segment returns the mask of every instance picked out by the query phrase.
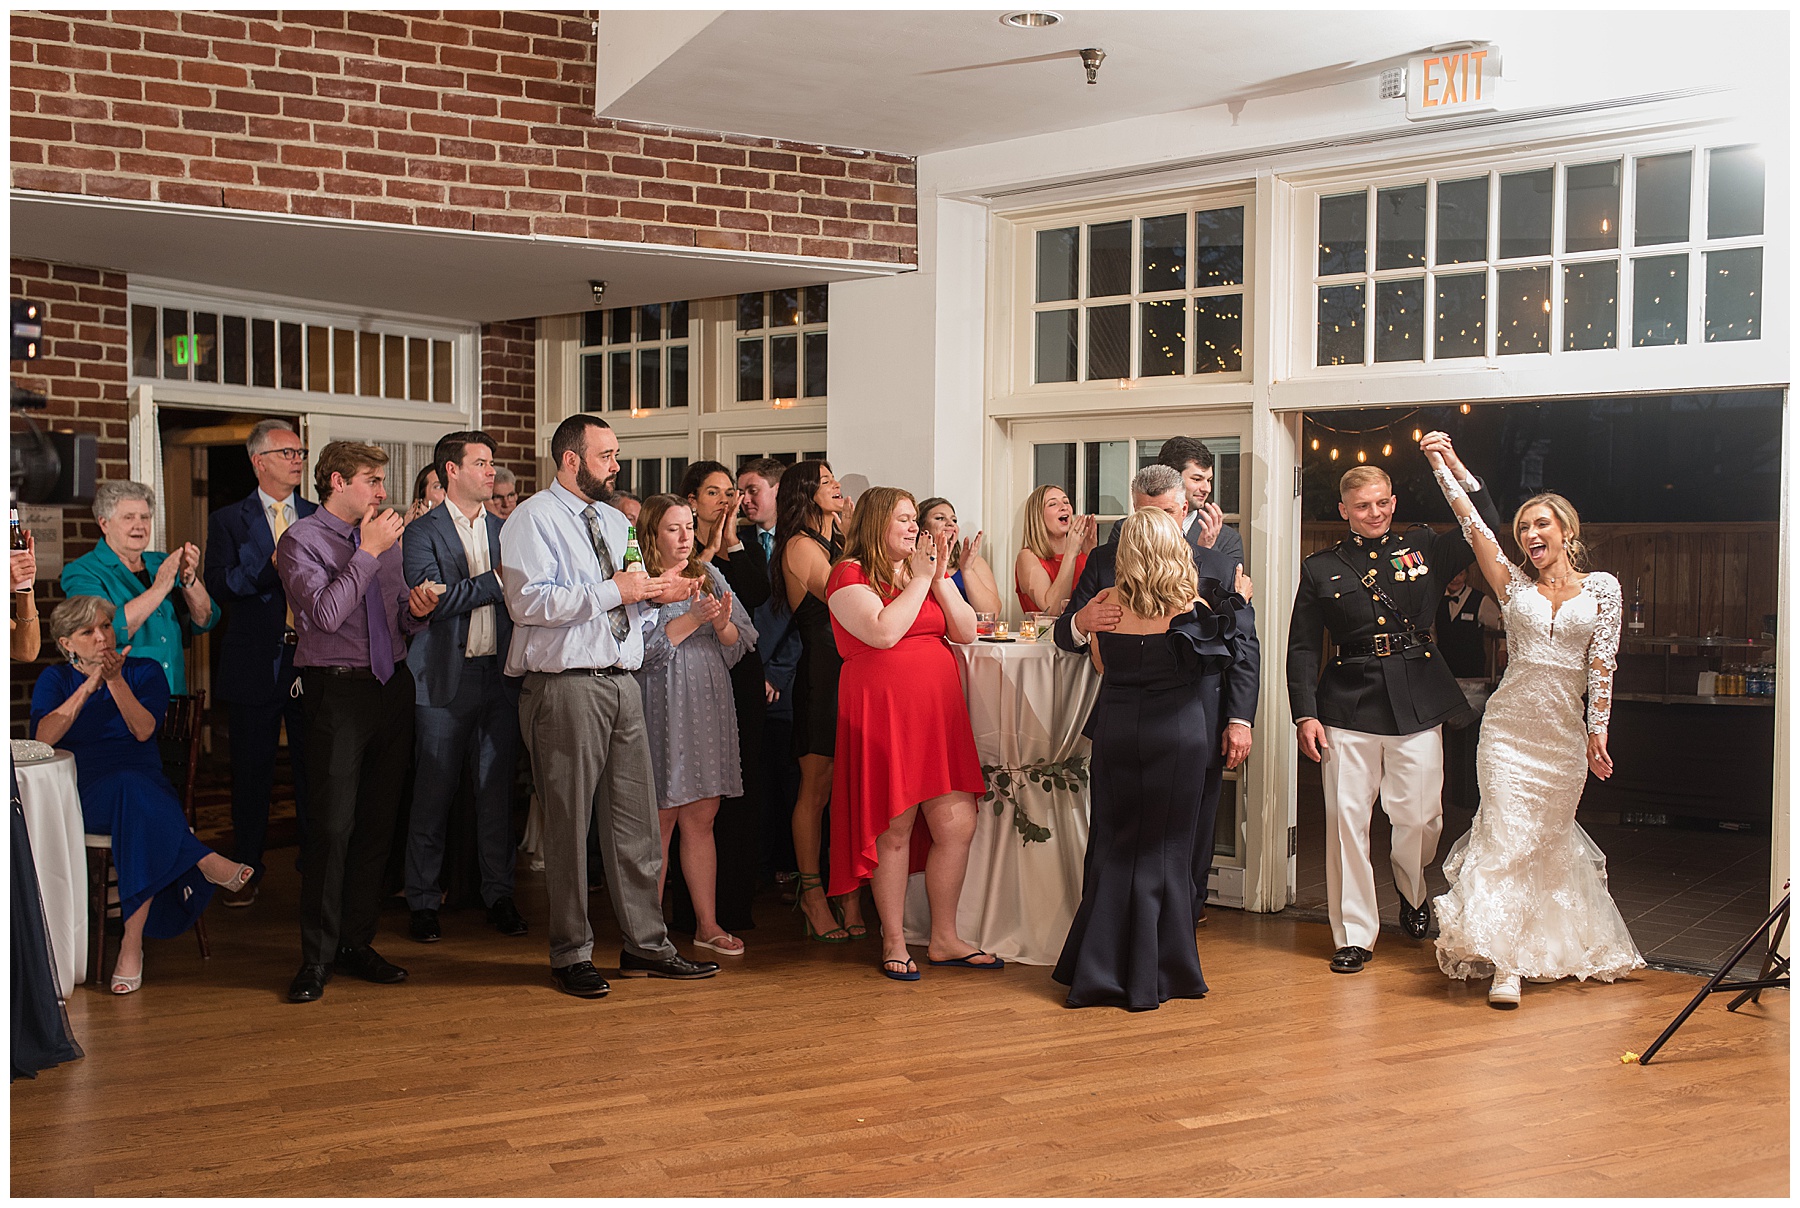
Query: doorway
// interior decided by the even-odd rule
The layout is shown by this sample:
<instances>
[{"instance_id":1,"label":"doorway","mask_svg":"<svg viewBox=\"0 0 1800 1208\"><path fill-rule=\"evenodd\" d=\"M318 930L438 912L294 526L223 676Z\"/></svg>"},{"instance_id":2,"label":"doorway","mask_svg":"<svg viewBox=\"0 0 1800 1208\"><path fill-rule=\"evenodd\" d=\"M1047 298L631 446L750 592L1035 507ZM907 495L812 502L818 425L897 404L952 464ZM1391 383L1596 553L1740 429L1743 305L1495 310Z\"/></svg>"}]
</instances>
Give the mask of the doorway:
<instances>
[{"instance_id":1,"label":"doorway","mask_svg":"<svg viewBox=\"0 0 1800 1208\"><path fill-rule=\"evenodd\" d=\"M1172 416L1166 413L1131 417L1114 416L1016 422L1010 426L1010 494L987 500L988 540L1003 601L1014 601L1012 562L1022 541L1025 498L1040 485L1058 485L1069 495L1078 515L1094 514L1098 521L1098 540L1103 543L1130 508L1130 481L1137 471L1154 462L1164 441L1177 434L1201 439L1215 459L1213 499L1223 511L1225 523L1238 530L1248 552L1252 537L1240 511L1249 489L1244 451L1248 443L1248 415L1240 414ZM1208 903L1243 908L1248 817L1258 808L1260 789L1247 763L1226 772L1216 821Z\"/></svg>"},{"instance_id":2,"label":"doorway","mask_svg":"<svg viewBox=\"0 0 1800 1208\"><path fill-rule=\"evenodd\" d=\"M1487 483L1504 522L1528 496L1547 490L1566 495L1580 511L1590 570L1608 570L1620 580L1628 616L1619 655L1609 747L1617 770L1609 782L1589 778L1576 819L1607 855L1610 889L1647 960L1662 966L1711 972L1768 912L1773 830L1786 825L1786 803L1774 800L1773 675L1784 391L1731 392L1308 412L1301 427L1301 557L1333 545L1345 530L1336 512L1337 480L1349 466L1374 463L1390 473L1399 500L1395 524L1426 522L1446 531L1451 515L1417 448L1418 431L1450 432L1467 466ZM1295 910L1325 918L1324 811L1318 764L1299 760ZM1477 727L1446 737L1444 830L1429 878L1434 895L1444 891L1441 858L1470 825L1480 799L1473 766ZM1399 899L1386 864L1387 825L1378 809L1370 837L1383 918L1395 919ZM1481 677L1492 684L1504 668L1504 635L1495 635ZM1720 690L1723 675L1742 678L1745 692ZM1502 534L1509 557L1520 560L1518 549Z\"/></svg>"}]
</instances>

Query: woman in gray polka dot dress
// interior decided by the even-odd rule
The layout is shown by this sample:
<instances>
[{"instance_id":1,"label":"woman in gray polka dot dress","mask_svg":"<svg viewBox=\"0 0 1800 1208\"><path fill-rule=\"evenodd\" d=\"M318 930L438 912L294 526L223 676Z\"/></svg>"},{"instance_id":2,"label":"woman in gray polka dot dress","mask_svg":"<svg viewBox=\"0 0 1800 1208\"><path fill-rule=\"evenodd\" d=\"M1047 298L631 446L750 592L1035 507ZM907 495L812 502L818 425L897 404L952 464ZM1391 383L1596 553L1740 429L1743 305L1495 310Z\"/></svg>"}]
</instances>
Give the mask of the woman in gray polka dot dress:
<instances>
[{"instance_id":1,"label":"woman in gray polka dot dress","mask_svg":"<svg viewBox=\"0 0 1800 1208\"><path fill-rule=\"evenodd\" d=\"M655 628L646 635L643 667L635 674L641 687L659 811L664 875L658 878L660 900L674 834L679 831L682 869L696 913L695 945L726 956L742 956L745 944L719 927L716 915L717 856L712 828L722 797L739 797L743 793L737 724L729 671L754 645L757 635L744 608L731 594L720 572L697 559L693 514L686 502L672 495L658 495L644 501L637 529L647 572L661 574L670 566L685 565L684 576L702 580L700 591L687 600L660 607Z\"/></svg>"}]
</instances>

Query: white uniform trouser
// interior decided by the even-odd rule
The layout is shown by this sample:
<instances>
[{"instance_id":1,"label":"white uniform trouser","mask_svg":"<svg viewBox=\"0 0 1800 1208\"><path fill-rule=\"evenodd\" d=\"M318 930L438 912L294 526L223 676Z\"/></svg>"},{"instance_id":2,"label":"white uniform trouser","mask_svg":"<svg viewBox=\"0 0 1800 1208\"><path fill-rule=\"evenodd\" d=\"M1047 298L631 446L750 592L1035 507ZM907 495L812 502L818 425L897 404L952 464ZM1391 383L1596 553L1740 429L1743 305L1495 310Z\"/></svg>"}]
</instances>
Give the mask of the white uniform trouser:
<instances>
[{"instance_id":1,"label":"white uniform trouser","mask_svg":"<svg viewBox=\"0 0 1800 1208\"><path fill-rule=\"evenodd\" d=\"M1329 914L1335 947L1356 946L1373 951L1380 923L1369 843L1370 824L1377 795L1392 825L1391 862L1395 884L1401 895L1415 907L1424 905L1427 891L1424 868L1433 860L1442 828L1443 747L1440 727L1404 736L1387 736L1325 726L1327 749L1321 764L1326 816L1326 868Z\"/></svg>"}]
</instances>

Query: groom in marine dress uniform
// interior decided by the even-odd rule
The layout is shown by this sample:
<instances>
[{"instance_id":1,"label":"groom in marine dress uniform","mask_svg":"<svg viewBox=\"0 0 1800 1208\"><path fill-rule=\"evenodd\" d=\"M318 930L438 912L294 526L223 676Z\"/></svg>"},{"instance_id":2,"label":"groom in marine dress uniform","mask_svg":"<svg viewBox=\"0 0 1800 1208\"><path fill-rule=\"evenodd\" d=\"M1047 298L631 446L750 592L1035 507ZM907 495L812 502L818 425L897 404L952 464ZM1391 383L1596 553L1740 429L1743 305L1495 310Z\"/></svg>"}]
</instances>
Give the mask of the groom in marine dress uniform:
<instances>
[{"instance_id":1,"label":"groom in marine dress uniform","mask_svg":"<svg viewBox=\"0 0 1800 1208\"><path fill-rule=\"evenodd\" d=\"M1351 526L1347 539L1304 559L1290 625L1287 685L1301 753L1321 764L1326 816L1326 869L1329 918L1336 950L1329 965L1335 973L1356 973L1371 957L1380 924L1368 834L1377 795L1392 824L1391 859L1403 928L1413 938L1424 938L1431 924L1425 870L1434 857L1442 826L1443 750L1440 727L1469 707L1451 669L1429 634L1447 582L1473 561L1474 553L1457 529L1440 535L1423 523L1396 534L1391 527L1396 503L1390 478L1376 466L1356 466L1341 478L1339 511ZM1502 528L1488 492L1473 478L1463 484L1482 519L1497 533ZM1325 661L1327 638L1338 647L1335 658Z\"/></svg>"}]
</instances>

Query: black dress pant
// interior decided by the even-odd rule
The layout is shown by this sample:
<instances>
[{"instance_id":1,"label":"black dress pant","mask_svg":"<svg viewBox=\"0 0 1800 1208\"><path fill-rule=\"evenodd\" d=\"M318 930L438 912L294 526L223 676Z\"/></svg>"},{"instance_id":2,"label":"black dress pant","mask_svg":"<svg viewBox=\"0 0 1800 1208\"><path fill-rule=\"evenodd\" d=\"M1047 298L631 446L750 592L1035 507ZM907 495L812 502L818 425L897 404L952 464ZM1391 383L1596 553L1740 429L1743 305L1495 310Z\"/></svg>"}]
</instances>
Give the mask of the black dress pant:
<instances>
[{"instance_id":1,"label":"black dress pant","mask_svg":"<svg viewBox=\"0 0 1800 1208\"><path fill-rule=\"evenodd\" d=\"M372 943L377 926L382 880L413 749L414 682L408 666L401 662L384 685L364 668L337 675L325 668L302 669L307 735L308 823L302 857L301 924L304 963L330 964L340 947L358 948Z\"/></svg>"},{"instance_id":2,"label":"black dress pant","mask_svg":"<svg viewBox=\"0 0 1800 1208\"><path fill-rule=\"evenodd\" d=\"M283 673L278 679L276 697L260 704L226 703L230 741L230 768L235 860L253 866L259 879L264 870L264 857L281 727L286 723L300 846L305 849L307 798L304 737L305 727L303 702L290 693L294 677L291 647L285 649Z\"/></svg>"}]
</instances>

